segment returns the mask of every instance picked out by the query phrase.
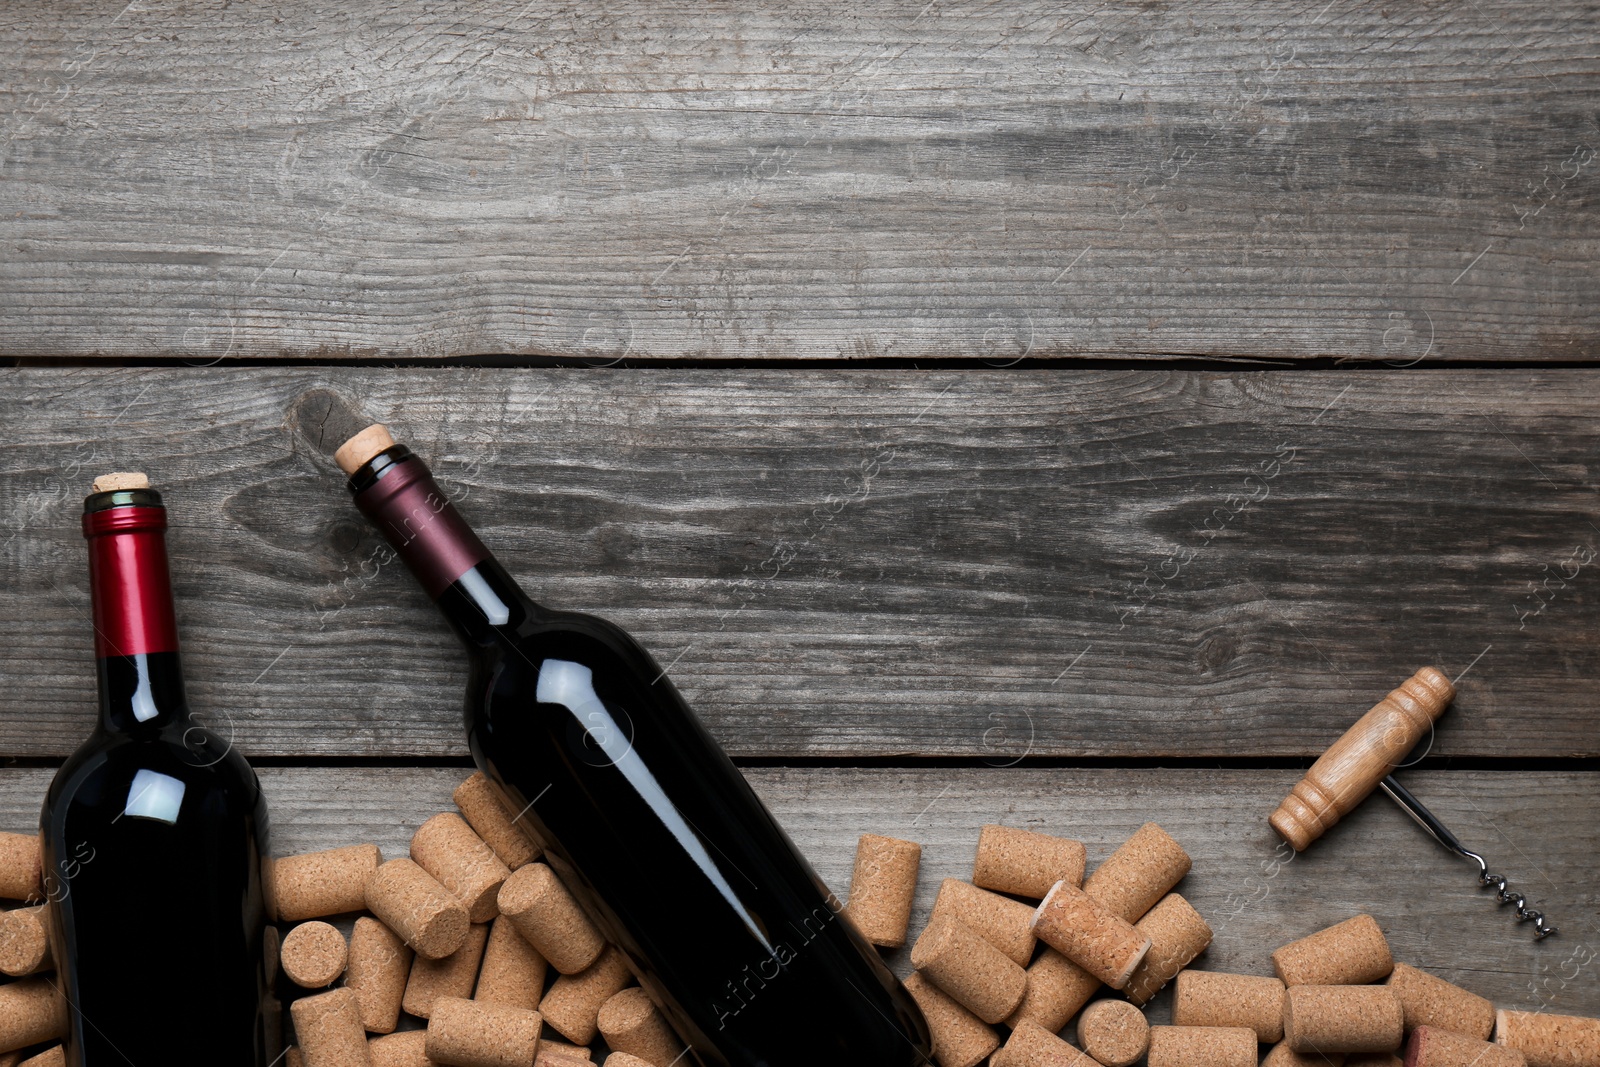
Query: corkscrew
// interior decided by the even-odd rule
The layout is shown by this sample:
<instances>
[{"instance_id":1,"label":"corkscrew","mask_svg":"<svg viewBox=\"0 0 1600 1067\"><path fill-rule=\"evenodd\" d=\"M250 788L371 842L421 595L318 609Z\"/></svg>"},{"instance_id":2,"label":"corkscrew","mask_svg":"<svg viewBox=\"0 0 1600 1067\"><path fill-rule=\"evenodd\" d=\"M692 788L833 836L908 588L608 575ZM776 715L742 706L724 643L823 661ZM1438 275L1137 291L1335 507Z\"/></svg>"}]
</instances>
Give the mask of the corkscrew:
<instances>
[{"instance_id":1,"label":"corkscrew","mask_svg":"<svg viewBox=\"0 0 1600 1067\"><path fill-rule=\"evenodd\" d=\"M1505 877L1489 873L1488 865L1483 856L1466 848L1454 834L1398 780L1389 774L1378 783L1378 787L1396 803L1433 838L1444 847L1457 854L1475 861L1479 867L1478 879L1480 887L1493 889L1499 905L1514 904L1517 922L1532 922L1535 939L1540 940L1557 933L1557 929L1549 925L1542 912L1530 909L1524 895L1511 889Z\"/></svg>"}]
</instances>

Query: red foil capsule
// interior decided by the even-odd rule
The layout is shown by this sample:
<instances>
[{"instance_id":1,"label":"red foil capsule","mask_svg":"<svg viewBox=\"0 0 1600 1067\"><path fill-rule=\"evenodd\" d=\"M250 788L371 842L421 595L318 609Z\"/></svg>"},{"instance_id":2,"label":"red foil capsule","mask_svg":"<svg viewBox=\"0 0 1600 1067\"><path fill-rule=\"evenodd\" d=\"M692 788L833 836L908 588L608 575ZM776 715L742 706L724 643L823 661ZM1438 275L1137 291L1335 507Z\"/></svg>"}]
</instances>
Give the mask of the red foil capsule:
<instances>
[{"instance_id":1,"label":"red foil capsule","mask_svg":"<svg viewBox=\"0 0 1600 1067\"><path fill-rule=\"evenodd\" d=\"M178 651L178 644L167 554L164 539L167 523L164 507L126 506L88 513L83 516L83 532L89 543L91 589L97 658Z\"/></svg>"}]
</instances>

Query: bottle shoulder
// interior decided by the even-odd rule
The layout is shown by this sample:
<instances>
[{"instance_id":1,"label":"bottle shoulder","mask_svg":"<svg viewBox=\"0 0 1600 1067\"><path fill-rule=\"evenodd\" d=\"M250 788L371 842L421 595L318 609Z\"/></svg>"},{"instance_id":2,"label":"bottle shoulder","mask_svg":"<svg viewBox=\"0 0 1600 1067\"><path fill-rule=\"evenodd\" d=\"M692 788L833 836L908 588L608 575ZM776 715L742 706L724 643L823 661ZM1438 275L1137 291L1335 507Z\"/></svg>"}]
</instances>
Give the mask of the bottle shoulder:
<instances>
[{"instance_id":1,"label":"bottle shoulder","mask_svg":"<svg viewBox=\"0 0 1600 1067\"><path fill-rule=\"evenodd\" d=\"M49 795L53 802L81 789L117 788L121 782L139 780L157 790L176 787L165 783L180 783L185 793L226 795L236 805L256 807L262 800L258 777L230 739L193 720L185 720L148 733L130 734L98 730L64 762L52 782Z\"/></svg>"}]
</instances>

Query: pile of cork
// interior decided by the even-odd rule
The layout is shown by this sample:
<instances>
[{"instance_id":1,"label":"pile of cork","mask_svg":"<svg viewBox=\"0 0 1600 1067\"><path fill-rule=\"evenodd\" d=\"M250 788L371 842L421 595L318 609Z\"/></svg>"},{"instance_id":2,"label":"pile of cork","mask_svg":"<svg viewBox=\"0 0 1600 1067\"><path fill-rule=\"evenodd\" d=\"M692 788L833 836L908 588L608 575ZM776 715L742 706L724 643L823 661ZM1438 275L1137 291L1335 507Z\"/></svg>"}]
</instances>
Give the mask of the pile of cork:
<instances>
[{"instance_id":1,"label":"pile of cork","mask_svg":"<svg viewBox=\"0 0 1600 1067\"><path fill-rule=\"evenodd\" d=\"M474 774L453 792L458 812L435 814L412 837L409 857L384 861L377 845L358 845L280 858L271 864L267 895L278 926L268 926L267 967L273 983L288 982L296 1042L282 1062L293 1067L587 1067L596 1060L590 1045L605 1040L605 1067L675 1067L684 1049L635 978L621 953L596 930L550 865L538 861L543 849L517 827L482 774ZM35 976L0 986L0 1067L64 1067L61 1045L25 1060L8 1052L63 1037L68 1024L65 1006L51 979ZM50 968L42 908L22 908L0 915L0 967L5 973L38 975ZM42 900L36 837L0 833L0 897ZM357 913L349 938L325 919ZM403 1015L423 1022L423 1029L402 1029ZM7 870L25 872L8 884Z\"/></svg>"},{"instance_id":2,"label":"pile of cork","mask_svg":"<svg viewBox=\"0 0 1600 1067\"><path fill-rule=\"evenodd\" d=\"M971 882L947 878L940 886L928 924L912 946L908 988L928 1020L938 1067L1131 1067L1142 1060L1150 1067L1255 1067L1264 1045L1269 1067L1600 1067L1600 1020L1496 1009L1487 999L1393 959L1387 940L1373 917L1362 914L1280 948L1271 955L1277 978L1189 969L1212 942L1212 929L1175 888L1192 867L1186 851L1155 823L1147 823L1086 877L1086 847L1078 841L996 824L981 828ZM922 851L918 843L869 834L859 841L846 913L869 941L887 949L906 944ZM1150 1026L1142 1009L1167 983L1175 983L1171 1026ZM1076 1046L1058 1035L1076 1015ZM1104 985L1124 996L1093 999Z\"/></svg>"}]
</instances>

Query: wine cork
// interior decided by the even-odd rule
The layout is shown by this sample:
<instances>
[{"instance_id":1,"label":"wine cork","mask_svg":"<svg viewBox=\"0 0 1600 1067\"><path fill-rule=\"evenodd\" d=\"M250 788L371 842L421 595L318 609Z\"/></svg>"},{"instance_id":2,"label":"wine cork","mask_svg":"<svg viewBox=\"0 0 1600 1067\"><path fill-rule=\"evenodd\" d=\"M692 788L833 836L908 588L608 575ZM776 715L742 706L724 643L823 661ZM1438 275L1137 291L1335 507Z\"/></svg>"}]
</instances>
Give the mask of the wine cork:
<instances>
[{"instance_id":1,"label":"wine cork","mask_svg":"<svg viewBox=\"0 0 1600 1067\"><path fill-rule=\"evenodd\" d=\"M457 951L465 942L471 925L467 910L449 891L411 859L397 858L379 866L367 882L366 903L369 910L420 956L427 959L441 959Z\"/></svg>"},{"instance_id":2,"label":"wine cork","mask_svg":"<svg viewBox=\"0 0 1600 1067\"><path fill-rule=\"evenodd\" d=\"M1404 1061L1398 1056L1392 1053L1381 1052L1379 1053L1365 1053L1351 1055L1345 1058L1345 1067L1404 1067Z\"/></svg>"},{"instance_id":3,"label":"wine cork","mask_svg":"<svg viewBox=\"0 0 1600 1067\"><path fill-rule=\"evenodd\" d=\"M884 947L894 948L902 946L906 941L921 855L921 846L917 843L871 834L864 834L859 837L852 877L849 900L845 908L845 914L869 943Z\"/></svg>"},{"instance_id":4,"label":"wine cork","mask_svg":"<svg viewBox=\"0 0 1600 1067\"><path fill-rule=\"evenodd\" d=\"M592 1062L591 1051L587 1048L546 1039L541 1039L537 1056L532 1067L588 1067ZM625 1053L615 1053L608 1057L608 1063L614 1060L619 1064L624 1064L628 1060L641 1067L650 1067L645 1061ZM618 1056L625 1056L627 1060L617 1059Z\"/></svg>"},{"instance_id":5,"label":"wine cork","mask_svg":"<svg viewBox=\"0 0 1600 1067\"><path fill-rule=\"evenodd\" d=\"M19 1067L66 1067L66 1059L63 1045L56 1045L38 1054L20 1062Z\"/></svg>"},{"instance_id":6,"label":"wine cork","mask_svg":"<svg viewBox=\"0 0 1600 1067\"><path fill-rule=\"evenodd\" d=\"M1369 795L1381 779L1392 772L1421 739L1452 700L1456 690L1448 678L1435 668L1425 666L1369 710L1315 762L1268 819L1275 831L1297 851L1303 851Z\"/></svg>"},{"instance_id":7,"label":"wine cork","mask_svg":"<svg viewBox=\"0 0 1600 1067\"><path fill-rule=\"evenodd\" d=\"M439 1067L436 1061L427 1056L425 1047L426 1032L421 1029L372 1038L368 1042L368 1051L372 1067Z\"/></svg>"},{"instance_id":8,"label":"wine cork","mask_svg":"<svg viewBox=\"0 0 1600 1067\"><path fill-rule=\"evenodd\" d=\"M1500 1009L1497 1013L1494 1039L1495 1043L1521 1052L1529 1067L1600 1067L1600 1020L1573 1016Z\"/></svg>"},{"instance_id":9,"label":"wine cork","mask_svg":"<svg viewBox=\"0 0 1600 1067\"><path fill-rule=\"evenodd\" d=\"M911 964L942 991L986 1023L998 1023L1010 1016L1021 1003L1027 984L1027 973L1022 967L960 921L949 916L941 916L931 920L912 948Z\"/></svg>"},{"instance_id":10,"label":"wine cork","mask_svg":"<svg viewBox=\"0 0 1600 1067\"><path fill-rule=\"evenodd\" d=\"M1057 884L1038 907L1033 917L1033 932L1048 944L1112 988L1123 989L1151 947L1150 939L1092 899L1082 890L1062 882Z\"/></svg>"},{"instance_id":11,"label":"wine cork","mask_svg":"<svg viewBox=\"0 0 1600 1067\"><path fill-rule=\"evenodd\" d=\"M284 1053L284 1062L287 1067L305 1067L305 1058L298 1046L289 1046Z\"/></svg>"},{"instance_id":12,"label":"wine cork","mask_svg":"<svg viewBox=\"0 0 1600 1067\"><path fill-rule=\"evenodd\" d=\"M443 959L426 959L419 954L413 961L402 1001L404 1011L420 1018L429 1019L435 1003L442 998L467 998L471 996L488 935L488 924L473 924L460 949Z\"/></svg>"},{"instance_id":13,"label":"wine cork","mask_svg":"<svg viewBox=\"0 0 1600 1067\"><path fill-rule=\"evenodd\" d=\"M598 1031L611 1049L638 1057L654 1067L673 1067L684 1053L683 1046L654 1005L645 990L637 986L620 991L602 1005L597 1018Z\"/></svg>"},{"instance_id":14,"label":"wine cork","mask_svg":"<svg viewBox=\"0 0 1600 1067\"><path fill-rule=\"evenodd\" d=\"M1385 984L1399 997L1403 1012L1405 1028L1409 1031L1424 1026L1439 1028L1487 1041L1493 1030L1496 1010L1490 1001L1429 973L1402 963L1396 963Z\"/></svg>"},{"instance_id":15,"label":"wine cork","mask_svg":"<svg viewBox=\"0 0 1600 1067\"><path fill-rule=\"evenodd\" d=\"M1399 1001L1391 989L1377 985L1291 985L1286 994L1284 1014L1284 1040L1297 1052L1340 1052L1349 1053L1392 1052L1400 1047L1403 1037L1403 1016Z\"/></svg>"},{"instance_id":16,"label":"wine cork","mask_svg":"<svg viewBox=\"0 0 1600 1067\"><path fill-rule=\"evenodd\" d=\"M364 916L356 920L350 939L345 986L356 994L359 1012L365 1031L378 1034L389 1034L396 1029L414 954L399 936L375 919Z\"/></svg>"},{"instance_id":17,"label":"wine cork","mask_svg":"<svg viewBox=\"0 0 1600 1067\"><path fill-rule=\"evenodd\" d=\"M1155 823L1145 824L1085 879L1082 887L1087 894L1109 911L1130 923L1136 922L1181 881L1191 868L1191 859L1179 844Z\"/></svg>"},{"instance_id":18,"label":"wine cork","mask_svg":"<svg viewBox=\"0 0 1600 1067\"><path fill-rule=\"evenodd\" d=\"M548 967L547 962L518 932L510 919L502 915L494 920L488 937L473 999L536 1011L542 996Z\"/></svg>"},{"instance_id":19,"label":"wine cork","mask_svg":"<svg viewBox=\"0 0 1600 1067\"><path fill-rule=\"evenodd\" d=\"M957 919L979 934L1021 966L1026 966L1032 957L1036 941L1032 928L1034 908L1026 904L977 887L957 879L945 879L941 884L932 911L932 917L946 916Z\"/></svg>"},{"instance_id":20,"label":"wine cork","mask_svg":"<svg viewBox=\"0 0 1600 1067\"><path fill-rule=\"evenodd\" d=\"M538 858L543 848L514 823L493 785L482 772L476 772L455 789L453 798L463 817L477 835L491 847L496 855L509 870L513 871Z\"/></svg>"},{"instance_id":21,"label":"wine cork","mask_svg":"<svg viewBox=\"0 0 1600 1067\"><path fill-rule=\"evenodd\" d=\"M11 910L0 915L0 973L15 977L26 976L49 970L52 966L44 905Z\"/></svg>"},{"instance_id":22,"label":"wine cork","mask_svg":"<svg viewBox=\"0 0 1600 1067\"><path fill-rule=\"evenodd\" d=\"M143 489L150 488L150 480L146 473L138 472L113 472L98 476L92 483L91 489L94 493Z\"/></svg>"},{"instance_id":23,"label":"wine cork","mask_svg":"<svg viewBox=\"0 0 1600 1067\"><path fill-rule=\"evenodd\" d=\"M425 1050L431 1059L458 1067L528 1067L534 1062L540 1038L541 1019L538 1013L524 1009L445 996L434 1003L426 1034Z\"/></svg>"},{"instance_id":24,"label":"wine cork","mask_svg":"<svg viewBox=\"0 0 1600 1067\"><path fill-rule=\"evenodd\" d=\"M530 863L520 868L506 880L499 893L498 906L510 918L520 934L561 974L570 975L583 971L598 958L606 942L584 914L574 898L549 866L542 863Z\"/></svg>"},{"instance_id":25,"label":"wine cork","mask_svg":"<svg viewBox=\"0 0 1600 1067\"><path fill-rule=\"evenodd\" d=\"M613 1052L604 1060L604 1067L651 1067L653 1066L637 1057L624 1052Z\"/></svg>"},{"instance_id":26,"label":"wine cork","mask_svg":"<svg viewBox=\"0 0 1600 1067\"><path fill-rule=\"evenodd\" d=\"M383 860L377 845L364 844L308 853L276 859L270 864L273 899L278 920L291 923L364 910L367 906L365 895L366 884Z\"/></svg>"},{"instance_id":27,"label":"wine cork","mask_svg":"<svg viewBox=\"0 0 1600 1067\"><path fill-rule=\"evenodd\" d=\"M1043 898L1058 880L1081 887L1086 863L1086 849L1082 842L1018 828L989 824L981 828L971 881L979 887L1038 900Z\"/></svg>"},{"instance_id":28,"label":"wine cork","mask_svg":"<svg viewBox=\"0 0 1600 1067\"><path fill-rule=\"evenodd\" d=\"M0 986L0 1051L7 1052L49 1040L61 1038L66 1034L68 1016L65 1002L52 982L44 978L27 978Z\"/></svg>"},{"instance_id":29,"label":"wine cork","mask_svg":"<svg viewBox=\"0 0 1600 1067\"><path fill-rule=\"evenodd\" d=\"M308 1067L370 1067L366 1035L362 1028L355 996L349 989L339 988L294 1001L290 1009L297 1041Z\"/></svg>"},{"instance_id":30,"label":"wine cork","mask_svg":"<svg viewBox=\"0 0 1600 1067\"><path fill-rule=\"evenodd\" d=\"M1147 1067L1255 1067L1257 1055L1257 1041L1253 1031L1245 1028L1154 1026L1151 1030Z\"/></svg>"},{"instance_id":31,"label":"wine cork","mask_svg":"<svg viewBox=\"0 0 1600 1067\"><path fill-rule=\"evenodd\" d=\"M990 1067L1102 1067L1099 1061L1037 1024L1026 1020L1013 1030L1006 1042L990 1059Z\"/></svg>"},{"instance_id":32,"label":"wine cork","mask_svg":"<svg viewBox=\"0 0 1600 1067\"><path fill-rule=\"evenodd\" d=\"M1179 894L1171 893L1150 910L1134 927L1134 931L1150 941L1150 948L1124 988L1124 993L1134 1004L1142 1006L1210 945L1213 935L1211 928L1192 906Z\"/></svg>"},{"instance_id":33,"label":"wine cork","mask_svg":"<svg viewBox=\"0 0 1600 1067\"><path fill-rule=\"evenodd\" d=\"M1077 1028L1079 1043L1083 1050L1105 1067L1130 1067L1147 1053L1150 1039L1150 1026L1143 1013L1131 1003L1106 998L1090 1005L1079 1018Z\"/></svg>"},{"instance_id":34,"label":"wine cork","mask_svg":"<svg viewBox=\"0 0 1600 1067\"><path fill-rule=\"evenodd\" d=\"M567 1039L579 1045L587 1045L594 1041L597 1031L598 1012L603 1004L632 981L633 976L621 952L609 944L591 966L576 974L559 976L540 1002L539 1011L546 1023Z\"/></svg>"},{"instance_id":35,"label":"wine cork","mask_svg":"<svg viewBox=\"0 0 1600 1067\"><path fill-rule=\"evenodd\" d=\"M1047 947L1027 969L1027 987L1022 1002L1006 1023L1015 1030L1025 1021L1034 1023L1053 1034L1061 1030L1101 986L1100 980L1052 948Z\"/></svg>"},{"instance_id":36,"label":"wine cork","mask_svg":"<svg viewBox=\"0 0 1600 1067\"><path fill-rule=\"evenodd\" d=\"M323 921L310 921L295 926L283 939L279 956L283 971L295 984L308 989L321 989L330 985L345 972L348 959L348 950L344 937L337 928Z\"/></svg>"},{"instance_id":37,"label":"wine cork","mask_svg":"<svg viewBox=\"0 0 1600 1067\"><path fill-rule=\"evenodd\" d=\"M1293 1051L1286 1043L1280 1042L1273 1047L1262 1061L1260 1067L1344 1067L1345 1059L1344 1054L1334 1053L1323 1054L1319 1053L1302 1054Z\"/></svg>"},{"instance_id":38,"label":"wine cork","mask_svg":"<svg viewBox=\"0 0 1600 1067\"><path fill-rule=\"evenodd\" d=\"M348 475L352 475L376 455L395 444L390 432L381 424L372 424L344 442L334 453L335 462Z\"/></svg>"},{"instance_id":39,"label":"wine cork","mask_svg":"<svg viewBox=\"0 0 1600 1067\"><path fill-rule=\"evenodd\" d=\"M1460 1067L1465 1064L1474 1067L1526 1067L1527 1061L1521 1052L1501 1045L1496 1045L1472 1036L1425 1024L1418 1027L1413 1031L1406 1048L1404 1063L1405 1067Z\"/></svg>"},{"instance_id":40,"label":"wine cork","mask_svg":"<svg viewBox=\"0 0 1600 1067\"><path fill-rule=\"evenodd\" d=\"M1189 969L1177 974L1172 1012L1173 1024L1187 1026L1248 1027L1255 1032L1260 1043L1281 1042L1283 1035L1282 1019L1286 988L1279 978L1205 971Z\"/></svg>"},{"instance_id":41,"label":"wine cork","mask_svg":"<svg viewBox=\"0 0 1600 1067\"><path fill-rule=\"evenodd\" d=\"M498 914L497 897L501 886L512 872L458 814L441 813L427 820L414 834L410 847L411 858L456 896L467 909L471 923L487 923Z\"/></svg>"},{"instance_id":42,"label":"wine cork","mask_svg":"<svg viewBox=\"0 0 1600 1067\"><path fill-rule=\"evenodd\" d=\"M0 832L0 898L37 903L45 899L42 879L40 844L38 835Z\"/></svg>"},{"instance_id":43,"label":"wine cork","mask_svg":"<svg viewBox=\"0 0 1600 1067\"><path fill-rule=\"evenodd\" d=\"M1361 914L1276 949L1271 956L1278 975L1287 986L1357 984L1376 982L1388 976L1395 966L1389 947L1380 927L1371 915Z\"/></svg>"},{"instance_id":44,"label":"wine cork","mask_svg":"<svg viewBox=\"0 0 1600 1067\"><path fill-rule=\"evenodd\" d=\"M999 1047L1001 1042L997 1033L988 1025L941 991L919 973L914 972L904 981L904 987L921 1009L931 1034L933 1058L940 1067L975 1067Z\"/></svg>"}]
</instances>

